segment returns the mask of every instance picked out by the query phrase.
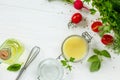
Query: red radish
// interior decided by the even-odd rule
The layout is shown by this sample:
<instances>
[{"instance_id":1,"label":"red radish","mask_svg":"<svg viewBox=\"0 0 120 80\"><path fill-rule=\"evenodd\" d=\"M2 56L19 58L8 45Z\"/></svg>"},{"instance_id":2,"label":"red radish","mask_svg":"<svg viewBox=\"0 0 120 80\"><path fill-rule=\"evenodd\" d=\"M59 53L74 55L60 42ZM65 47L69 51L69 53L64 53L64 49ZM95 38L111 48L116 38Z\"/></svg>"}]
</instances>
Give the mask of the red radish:
<instances>
[{"instance_id":1,"label":"red radish","mask_svg":"<svg viewBox=\"0 0 120 80\"><path fill-rule=\"evenodd\" d=\"M77 13L73 14L73 15L71 19L71 22L76 24L80 22L82 19L82 15L80 13Z\"/></svg>"},{"instance_id":2,"label":"red radish","mask_svg":"<svg viewBox=\"0 0 120 80\"><path fill-rule=\"evenodd\" d=\"M112 44L114 40L112 36L108 34L105 34L105 36L104 34L101 40L101 41L104 45L108 45Z\"/></svg>"},{"instance_id":3,"label":"red radish","mask_svg":"<svg viewBox=\"0 0 120 80\"><path fill-rule=\"evenodd\" d=\"M98 21L96 21L92 23L91 27L94 32L99 32L98 28L103 25L102 22Z\"/></svg>"},{"instance_id":4,"label":"red radish","mask_svg":"<svg viewBox=\"0 0 120 80\"><path fill-rule=\"evenodd\" d=\"M83 8L84 8L88 10L90 10L88 8L83 6L83 2L80 0L76 0L74 3L74 8L78 10L82 9Z\"/></svg>"},{"instance_id":5,"label":"red radish","mask_svg":"<svg viewBox=\"0 0 120 80\"><path fill-rule=\"evenodd\" d=\"M76 23L77 25L81 20L82 22L82 15L80 13L76 13L72 15L74 16L71 17L71 22L68 23L68 28L72 26L72 27L76 27Z\"/></svg>"}]
</instances>

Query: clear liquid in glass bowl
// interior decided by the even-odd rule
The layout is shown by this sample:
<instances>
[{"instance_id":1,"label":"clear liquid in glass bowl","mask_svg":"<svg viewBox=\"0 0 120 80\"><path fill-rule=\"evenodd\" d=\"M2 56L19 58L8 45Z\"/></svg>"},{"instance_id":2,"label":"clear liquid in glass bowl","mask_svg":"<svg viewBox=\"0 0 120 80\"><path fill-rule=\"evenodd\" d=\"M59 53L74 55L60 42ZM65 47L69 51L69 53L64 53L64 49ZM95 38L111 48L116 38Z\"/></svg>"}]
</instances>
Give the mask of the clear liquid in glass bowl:
<instances>
[{"instance_id":1,"label":"clear liquid in glass bowl","mask_svg":"<svg viewBox=\"0 0 120 80\"><path fill-rule=\"evenodd\" d=\"M42 80L61 80L63 77L64 72L63 69L62 65L59 63L60 62L55 59L49 58L50 59L46 59L40 62L38 69L38 74L39 78L37 79Z\"/></svg>"}]
</instances>

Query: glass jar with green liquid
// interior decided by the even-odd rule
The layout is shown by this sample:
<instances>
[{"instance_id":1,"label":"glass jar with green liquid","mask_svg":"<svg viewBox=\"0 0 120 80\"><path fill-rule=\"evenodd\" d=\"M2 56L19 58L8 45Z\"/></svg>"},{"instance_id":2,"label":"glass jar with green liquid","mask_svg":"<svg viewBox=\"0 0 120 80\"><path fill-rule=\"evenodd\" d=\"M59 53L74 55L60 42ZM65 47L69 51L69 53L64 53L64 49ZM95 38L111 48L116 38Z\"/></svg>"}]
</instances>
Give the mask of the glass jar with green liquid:
<instances>
[{"instance_id":1,"label":"glass jar with green liquid","mask_svg":"<svg viewBox=\"0 0 120 80\"><path fill-rule=\"evenodd\" d=\"M24 47L21 42L15 39L7 39L0 47L0 62L7 63L8 64L12 64L17 63L18 60L24 51Z\"/></svg>"}]
</instances>

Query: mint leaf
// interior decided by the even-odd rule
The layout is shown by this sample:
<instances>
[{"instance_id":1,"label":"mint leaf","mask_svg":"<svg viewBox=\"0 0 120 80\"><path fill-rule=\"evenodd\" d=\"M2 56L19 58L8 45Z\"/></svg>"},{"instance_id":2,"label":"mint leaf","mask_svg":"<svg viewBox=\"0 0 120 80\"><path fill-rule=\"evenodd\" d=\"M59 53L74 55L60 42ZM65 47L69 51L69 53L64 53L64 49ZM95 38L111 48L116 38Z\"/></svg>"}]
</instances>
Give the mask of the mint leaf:
<instances>
[{"instance_id":1,"label":"mint leaf","mask_svg":"<svg viewBox=\"0 0 120 80\"><path fill-rule=\"evenodd\" d=\"M7 70L12 71L17 71L21 68L21 64L14 64L10 65L7 69Z\"/></svg>"},{"instance_id":2,"label":"mint leaf","mask_svg":"<svg viewBox=\"0 0 120 80\"><path fill-rule=\"evenodd\" d=\"M95 49L93 50L95 54L100 55L101 55L101 52L97 49Z\"/></svg>"},{"instance_id":3,"label":"mint leaf","mask_svg":"<svg viewBox=\"0 0 120 80\"><path fill-rule=\"evenodd\" d=\"M90 71L93 72L98 71L99 70L101 66L101 62L99 61L95 61L94 63L93 61L90 67Z\"/></svg>"},{"instance_id":4,"label":"mint leaf","mask_svg":"<svg viewBox=\"0 0 120 80\"><path fill-rule=\"evenodd\" d=\"M111 58L111 56L107 50L102 50L101 52L102 56L109 58Z\"/></svg>"},{"instance_id":5,"label":"mint leaf","mask_svg":"<svg viewBox=\"0 0 120 80\"><path fill-rule=\"evenodd\" d=\"M97 55L94 55L90 57L87 61L90 62L100 61Z\"/></svg>"},{"instance_id":6,"label":"mint leaf","mask_svg":"<svg viewBox=\"0 0 120 80\"><path fill-rule=\"evenodd\" d=\"M75 58L70 57L70 60L68 61L73 62L75 61Z\"/></svg>"},{"instance_id":7,"label":"mint leaf","mask_svg":"<svg viewBox=\"0 0 120 80\"><path fill-rule=\"evenodd\" d=\"M61 60L62 65L65 66L67 65L67 62L65 60Z\"/></svg>"}]
</instances>

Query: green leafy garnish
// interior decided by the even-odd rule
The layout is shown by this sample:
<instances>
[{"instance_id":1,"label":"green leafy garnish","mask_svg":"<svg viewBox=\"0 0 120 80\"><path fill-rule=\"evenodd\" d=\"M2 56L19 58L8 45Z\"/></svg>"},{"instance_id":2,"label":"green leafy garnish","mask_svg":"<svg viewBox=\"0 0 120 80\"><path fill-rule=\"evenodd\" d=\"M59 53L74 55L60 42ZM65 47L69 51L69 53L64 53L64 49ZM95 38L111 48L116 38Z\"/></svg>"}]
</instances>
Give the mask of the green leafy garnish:
<instances>
[{"instance_id":1,"label":"green leafy garnish","mask_svg":"<svg viewBox=\"0 0 120 80\"><path fill-rule=\"evenodd\" d=\"M101 51L102 56L109 58L111 58L111 56L108 51L104 50Z\"/></svg>"},{"instance_id":2,"label":"green leafy garnish","mask_svg":"<svg viewBox=\"0 0 120 80\"><path fill-rule=\"evenodd\" d=\"M88 60L88 62L92 62L99 61L99 59L97 55L95 55L91 56Z\"/></svg>"},{"instance_id":3,"label":"green leafy garnish","mask_svg":"<svg viewBox=\"0 0 120 80\"><path fill-rule=\"evenodd\" d=\"M67 64L66 60L61 60L62 65L64 66L68 65Z\"/></svg>"},{"instance_id":4,"label":"green leafy garnish","mask_svg":"<svg viewBox=\"0 0 120 80\"><path fill-rule=\"evenodd\" d=\"M72 66L71 65L67 65L67 67L65 68L67 68L71 71L72 70Z\"/></svg>"},{"instance_id":5,"label":"green leafy garnish","mask_svg":"<svg viewBox=\"0 0 120 80\"><path fill-rule=\"evenodd\" d=\"M73 61L76 59L71 57L69 61L71 62L75 62Z\"/></svg>"},{"instance_id":6,"label":"green leafy garnish","mask_svg":"<svg viewBox=\"0 0 120 80\"><path fill-rule=\"evenodd\" d=\"M93 49L94 53L98 55L101 55L101 52L97 49Z\"/></svg>"},{"instance_id":7,"label":"green leafy garnish","mask_svg":"<svg viewBox=\"0 0 120 80\"><path fill-rule=\"evenodd\" d=\"M12 71L17 71L21 68L21 64L14 64L10 65L7 69L7 70Z\"/></svg>"},{"instance_id":8,"label":"green leafy garnish","mask_svg":"<svg viewBox=\"0 0 120 80\"><path fill-rule=\"evenodd\" d=\"M91 10L90 8L90 12L93 16L96 12L96 10L92 8Z\"/></svg>"},{"instance_id":9,"label":"green leafy garnish","mask_svg":"<svg viewBox=\"0 0 120 80\"><path fill-rule=\"evenodd\" d=\"M98 71L100 69L102 60L103 60L102 57L103 56L107 58L111 58L111 56L107 50L103 50L93 49L93 51L95 55L94 55L90 57L89 57L87 61L91 63L90 67L90 71L93 72Z\"/></svg>"},{"instance_id":10,"label":"green leafy garnish","mask_svg":"<svg viewBox=\"0 0 120 80\"><path fill-rule=\"evenodd\" d=\"M65 60L61 60L62 65L67 68L71 71L72 70L72 66L70 65L70 61L72 64L75 60L76 59L71 57L69 60L63 59Z\"/></svg>"},{"instance_id":11,"label":"green leafy garnish","mask_svg":"<svg viewBox=\"0 0 120 80\"><path fill-rule=\"evenodd\" d=\"M119 37L120 33L120 0L91 0L93 1L89 0L82 0L85 2L89 4L91 1L92 5L92 9L96 8L99 12L100 14L100 18L98 19L102 20L103 26L104 27L101 27L99 34L101 37L105 34L107 33L111 33L112 30L114 33L114 38L115 36L114 40L115 38L113 45L110 46L110 48L112 48L116 53L120 54L120 35ZM91 13L94 13L94 10L92 10Z\"/></svg>"},{"instance_id":12,"label":"green leafy garnish","mask_svg":"<svg viewBox=\"0 0 120 80\"><path fill-rule=\"evenodd\" d=\"M107 50L103 50L101 51L97 49L95 49L93 50L96 55L100 55L108 58L111 58L111 56Z\"/></svg>"},{"instance_id":13,"label":"green leafy garnish","mask_svg":"<svg viewBox=\"0 0 120 80\"><path fill-rule=\"evenodd\" d=\"M101 62L99 61L95 61L94 63L93 61L90 67L90 71L93 72L98 71L99 70L101 66Z\"/></svg>"},{"instance_id":14,"label":"green leafy garnish","mask_svg":"<svg viewBox=\"0 0 120 80\"><path fill-rule=\"evenodd\" d=\"M89 3L91 0L85 0L83 1Z\"/></svg>"}]
</instances>

